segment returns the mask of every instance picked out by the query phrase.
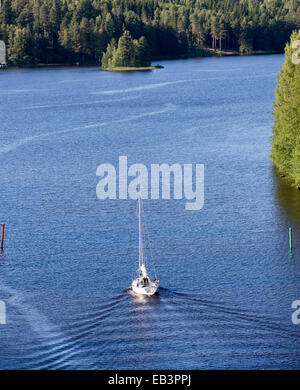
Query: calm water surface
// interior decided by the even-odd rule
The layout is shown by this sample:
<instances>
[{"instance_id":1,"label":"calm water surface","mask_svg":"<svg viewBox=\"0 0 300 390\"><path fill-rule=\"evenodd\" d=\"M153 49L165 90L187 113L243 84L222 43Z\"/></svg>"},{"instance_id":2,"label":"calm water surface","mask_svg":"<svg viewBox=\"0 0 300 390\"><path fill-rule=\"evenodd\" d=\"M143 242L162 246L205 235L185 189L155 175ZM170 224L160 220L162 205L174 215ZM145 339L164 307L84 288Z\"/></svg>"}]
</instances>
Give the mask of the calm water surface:
<instances>
[{"instance_id":1,"label":"calm water surface","mask_svg":"<svg viewBox=\"0 0 300 390\"><path fill-rule=\"evenodd\" d=\"M0 299L6 303L7 325L0 325L0 368L45 369L251 369L300 369L300 327L291 323L291 303L300 297L300 193L287 187L276 175L269 158L272 129L272 107L277 74L283 62L283 55L197 59L161 62L165 69L142 73L106 73L94 68L56 68L0 71L0 222L6 222L5 250L0 259ZM162 287L159 295L149 299L133 297L127 290L137 265L138 234L135 202L131 200L99 201L96 196L96 167L102 163L117 164L119 155L128 155L128 164L142 163L148 166L153 163L205 163L205 205L201 211L184 211L185 200L144 200L145 215L156 266ZM294 227L295 250L292 257L288 252L288 226Z\"/></svg>"}]
</instances>

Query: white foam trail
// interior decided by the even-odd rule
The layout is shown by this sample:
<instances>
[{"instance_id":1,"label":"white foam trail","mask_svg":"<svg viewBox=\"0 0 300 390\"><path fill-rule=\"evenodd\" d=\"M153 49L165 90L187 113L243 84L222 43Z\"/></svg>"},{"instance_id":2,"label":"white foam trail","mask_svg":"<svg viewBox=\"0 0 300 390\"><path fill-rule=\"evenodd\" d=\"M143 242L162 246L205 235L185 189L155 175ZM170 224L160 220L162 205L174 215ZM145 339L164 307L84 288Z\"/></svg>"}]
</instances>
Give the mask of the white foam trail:
<instances>
[{"instance_id":1,"label":"white foam trail","mask_svg":"<svg viewBox=\"0 0 300 390\"><path fill-rule=\"evenodd\" d=\"M164 109L158 111L148 112L127 118L94 124L77 127L70 129L61 130L24 138L10 144L3 146L0 150L0 154L5 153L16 150L18 148L24 145L37 140L40 140L57 135L78 131L86 129L96 128L109 125L114 123L118 123L129 122L144 117L157 115L165 113L169 111L175 111L176 106L172 104L166 104Z\"/></svg>"},{"instance_id":2,"label":"white foam trail","mask_svg":"<svg viewBox=\"0 0 300 390\"><path fill-rule=\"evenodd\" d=\"M12 306L19 310L23 315L26 320L34 332L38 334L41 337L62 338L62 334L55 325L51 324L45 316L40 313L35 309L24 303L24 298L19 292L0 283L0 290L11 295L9 298L4 301L8 304Z\"/></svg>"},{"instance_id":3,"label":"white foam trail","mask_svg":"<svg viewBox=\"0 0 300 390\"><path fill-rule=\"evenodd\" d=\"M88 102L68 103L59 104L51 105L39 105L24 107L20 107L19 110L29 110L45 108L65 107L66 106L78 106L87 105L100 104L112 102L117 102L131 100L137 99L137 97L133 96L131 97L122 98L118 99L104 100Z\"/></svg>"},{"instance_id":4,"label":"white foam trail","mask_svg":"<svg viewBox=\"0 0 300 390\"><path fill-rule=\"evenodd\" d=\"M112 94L125 93L139 91L158 88L170 85L178 84L183 83L189 83L197 81L204 81L219 80L219 78L198 78L196 79L190 79L173 81L161 83L152 84L148 84L137 87L116 90L112 90L97 92L91 92L92 95L103 95Z\"/></svg>"},{"instance_id":5,"label":"white foam trail","mask_svg":"<svg viewBox=\"0 0 300 390\"><path fill-rule=\"evenodd\" d=\"M165 108L159 111L155 111L141 114L133 116L129 118L122 119L113 121L112 123L120 123L129 121L141 118L148 116L152 116L162 114L170 111L174 111L176 108L177 107L173 104L170 103L166 104Z\"/></svg>"},{"instance_id":6,"label":"white foam trail","mask_svg":"<svg viewBox=\"0 0 300 390\"><path fill-rule=\"evenodd\" d=\"M144 85L137 87L130 88L124 89L115 90L111 90L99 92L92 92L91 94L101 95L106 94L111 94L124 93L138 91L150 89L158 88L170 85L182 83L191 82L196 80L178 80L176 81L166 82L162 83L150 84Z\"/></svg>"},{"instance_id":7,"label":"white foam trail","mask_svg":"<svg viewBox=\"0 0 300 390\"><path fill-rule=\"evenodd\" d=\"M9 90L3 90L3 88L0 92L0 95L6 95L19 94L31 92L43 92L47 90L35 89L31 89ZM49 93L49 90L48 91Z\"/></svg>"},{"instance_id":8,"label":"white foam trail","mask_svg":"<svg viewBox=\"0 0 300 390\"><path fill-rule=\"evenodd\" d=\"M200 128L195 126L190 128L189 128L183 131L184 133L189 134L194 134L195 131L199 129Z\"/></svg>"},{"instance_id":9,"label":"white foam trail","mask_svg":"<svg viewBox=\"0 0 300 390\"><path fill-rule=\"evenodd\" d=\"M10 295L11 296L4 301L9 305L17 309L23 316L25 320L33 331L38 335L44 345L51 347L50 352L41 352L36 364L43 367L43 359L47 361L49 358L55 359L54 364L60 365L64 362L69 362L72 366L76 365L80 369L79 362L75 362L78 358L78 350L75 346L64 345L64 341L66 338L57 325L52 324L47 317L42 314L37 310L25 303L25 297L18 291L7 286L0 282L0 289L1 291ZM70 358L75 355L77 355L74 363ZM45 361L44 365L46 368L48 364ZM56 345L58 341L60 344Z\"/></svg>"},{"instance_id":10,"label":"white foam trail","mask_svg":"<svg viewBox=\"0 0 300 390\"><path fill-rule=\"evenodd\" d=\"M6 153L16 149L21 146L27 143L39 138L39 136L34 136L30 137L27 137L25 138L0 148L0 154L2 153Z\"/></svg>"},{"instance_id":11,"label":"white foam trail","mask_svg":"<svg viewBox=\"0 0 300 390\"><path fill-rule=\"evenodd\" d=\"M69 79L65 79L67 80L62 80L58 82L61 83L72 83L81 82L86 83L86 80L84 79L75 79L77 80Z\"/></svg>"},{"instance_id":12,"label":"white foam trail","mask_svg":"<svg viewBox=\"0 0 300 390\"><path fill-rule=\"evenodd\" d=\"M211 81L220 80L220 78L218 77L211 77L209 78L199 78L184 80L180 80L161 83L142 85L142 86L124 89L112 90L97 92L91 92L91 94L96 95L118 94L145 90L159 88L170 85L178 84L183 83L189 83L199 81ZM276 73L269 73L266 75L250 75L249 77L253 78L270 77L276 76ZM240 80L240 77L229 78L228 80Z\"/></svg>"}]
</instances>

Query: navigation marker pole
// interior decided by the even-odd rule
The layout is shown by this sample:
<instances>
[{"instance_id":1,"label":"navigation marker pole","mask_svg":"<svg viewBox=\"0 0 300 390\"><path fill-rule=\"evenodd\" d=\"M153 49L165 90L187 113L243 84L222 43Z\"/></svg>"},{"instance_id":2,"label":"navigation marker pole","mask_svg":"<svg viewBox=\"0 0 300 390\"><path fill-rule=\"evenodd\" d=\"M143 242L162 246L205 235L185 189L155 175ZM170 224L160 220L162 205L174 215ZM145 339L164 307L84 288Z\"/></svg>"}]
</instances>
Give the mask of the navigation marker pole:
<instances>
[{"instance_id":1,"label":"navigation marker pole","mask_svg":"<svg viewBox=\"0 0 300 390\"><path fill-rule=\"evenodd\" d=\"M289 238L290 252L292 252L292 229L293 228L289 227Z\"/></svg>"},{"instance_id":2,"label":"navigation marker pole","mask_svg":"<svg viewBox=\"0 0 300 390\"><path fill-rule=\"evenodd\" d=\"M4 233L5 225L3 222L2 227L1 242L1 249L3 252L4 238Z\"/></svg>"}]
</instances>

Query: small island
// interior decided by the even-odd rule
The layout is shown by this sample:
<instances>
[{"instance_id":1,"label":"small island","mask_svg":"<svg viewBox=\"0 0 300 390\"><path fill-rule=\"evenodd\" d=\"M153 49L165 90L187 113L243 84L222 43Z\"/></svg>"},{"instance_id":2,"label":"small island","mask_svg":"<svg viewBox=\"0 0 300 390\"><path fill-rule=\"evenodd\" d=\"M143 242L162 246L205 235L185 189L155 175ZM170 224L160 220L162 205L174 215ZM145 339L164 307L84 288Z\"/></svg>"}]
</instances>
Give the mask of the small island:
<instances>
[{"instance_id":1,"label":"small island","mask_svg":"<svg viewBox=\"0 0 300 390\"><path fill-rule=\"evenodd\" d=\"M151 55L150 48L144 35L137 40L132 38L129 31L126 30L119 39L117 44L115 38L108 44L106 52L103 54L101 63L102 67L102 70L107 71L144 71L158 68L162 68L162 66L151 66Z\"/></svg>"}]
</instances>

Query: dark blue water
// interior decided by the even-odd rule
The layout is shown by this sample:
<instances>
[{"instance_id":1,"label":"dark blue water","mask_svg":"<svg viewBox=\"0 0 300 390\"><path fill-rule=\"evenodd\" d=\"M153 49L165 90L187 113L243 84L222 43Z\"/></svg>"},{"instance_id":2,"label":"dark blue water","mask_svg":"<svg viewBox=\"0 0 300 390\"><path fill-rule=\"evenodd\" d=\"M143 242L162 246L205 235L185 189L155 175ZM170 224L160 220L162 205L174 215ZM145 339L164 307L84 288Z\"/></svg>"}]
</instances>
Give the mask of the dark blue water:
<instances>
[{"instance_id":1,"label":"dark blue water","mask_svg":"<svg viewBox=\"0 0 300 390\"><path fill-rule=\"evenodd\" d=\"M164 69L150 72L124 73L101 72L96 68L55 68L2 71L0 76L0 222L6 222L5 250L0 259L0 299L6 303L7 325L0 325L0 368L151 369L300 369L300 325L291 324L292 302L300 297L300 193L286 186L276 174L269 157L272 128L272 107L277 74L283 62L283 55L198 59L162 62ZM161 288L159 296L146 299L134 297L126 290L130 284L138 262L138 231L135 202L131 200L99 200L96 196L96 167L103 162L117 166L119 155L128 155L128 164L143 163L148 167L154 163L205 164L205 204L201 211L185 211L185 200L144 200L145 216ZM294 227L294 256L288 254L288 226Z\"/></svg>"}]
</instances>

